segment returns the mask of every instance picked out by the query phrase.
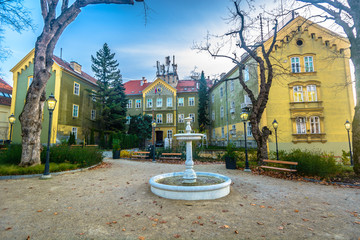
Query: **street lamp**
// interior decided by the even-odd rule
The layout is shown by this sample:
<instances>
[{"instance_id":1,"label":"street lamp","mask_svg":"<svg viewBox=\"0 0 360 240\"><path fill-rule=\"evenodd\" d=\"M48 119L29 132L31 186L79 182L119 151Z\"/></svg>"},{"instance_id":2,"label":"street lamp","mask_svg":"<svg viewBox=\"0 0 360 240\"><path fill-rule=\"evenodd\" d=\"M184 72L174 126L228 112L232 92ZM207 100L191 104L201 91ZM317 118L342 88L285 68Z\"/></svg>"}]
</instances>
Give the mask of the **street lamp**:
<instances>
[{"instance_id":1,"label":"street lamp","mask_svg":"<svg viewBox=\"0 0 360 240\"><path fill-rule=\"evenodd\" d=\"M345 123L344 126L345 124L345 129L347 130L348 134L348 138L350 153L350 162L351 166L353 166L353 162L352 153L351 147L350 136L349 131L351 127L351 124L347 119Z\"/></svg>"},{"instance_id":2,"label":"street lamp","mask_svg":"<svg viewBox=\"0 0 360 240\"><path fill-rule=\"evenodd\" d=\"M14 115L15 114L11 114L8 118L10 125L10 131L9 142L11 145L12 137L12 132L13 124L15 123L16 119Z\"/></svg>"},{"instance_id":3,"label":"street lamp","mask_svg":"<svg viewBox=\"0 0 360 240\"><path fill-rule=\"evenodd\" d=\"M156 150L155 143L155 134L156 122L154 119L152 123L153 133L153 158L152 162L156 162L155 157Z\"/></svg>"},{"instance_id":4,"label":"street lamp","mask_svg":"<svg viewBox=\"0 0 360 240\"><path fill-rule=\"evenodd\" d=\"M276 120L275 118L272 124L275 131L276 145L276 152L277 160L279 160L278 147L277 134L278 122Z\"/></svg>"},{"instance_id":5,"label":"street lamp","mask_svg":"<svg viewBox=\"0 0 360 240\"><path fill-rule=\"evenodd\" d=\"M246 125L246 123L248 119L249 113L249 109L246 107L242 109L242 113L241 113L240 117L244 124L244 131L245 147L245 167L244 171L247 172L251 172L250 168L249 167L248 157L247 148Z\"/></svg>"},{"instance_id":6,"label":"street lamp","mask_svg":"<svg viewBox=\"0 0 360 240\"><path fill-rule=\"evenodd\" d=\"M46 160L44 173L41 178L44 179L51 178L50 172L49 169L49 165L50 147L51 132L52 124L52 115L56 105L57 101L52 93L51 94L47 100L47 104L49 113L49 120L48 139L47 145Z\"/></svg>"}]
</instances>

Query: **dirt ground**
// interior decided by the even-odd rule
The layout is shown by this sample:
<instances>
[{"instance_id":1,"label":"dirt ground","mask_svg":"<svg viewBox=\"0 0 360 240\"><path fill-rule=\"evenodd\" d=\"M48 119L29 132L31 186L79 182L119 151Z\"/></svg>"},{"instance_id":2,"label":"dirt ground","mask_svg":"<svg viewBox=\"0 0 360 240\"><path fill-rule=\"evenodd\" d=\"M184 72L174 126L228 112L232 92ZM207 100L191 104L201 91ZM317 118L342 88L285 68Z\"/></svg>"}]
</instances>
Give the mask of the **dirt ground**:
<instances>
[{"instance_id":1,"label":"dirt ground","mask_svg":"<svg viewBox=\"0 0 360 240\"><path fill-rule=\"evenodd\" d=\"M244 172L239 170L226 170L224 164L195 165L195 171L214 172L229 176L232 180L231 193L227 196L218 200L200 201L184 201L163 199L151 193L148 182L150 177L162 173L185 170L183 165L108 159L109 167L55 176L49 180L42 180L35 178L0 181L0 239L151 239L356 239L360 239L360 189L335 186L327 186L311 183L277 179Z\"/></svg>"}]
</instances>

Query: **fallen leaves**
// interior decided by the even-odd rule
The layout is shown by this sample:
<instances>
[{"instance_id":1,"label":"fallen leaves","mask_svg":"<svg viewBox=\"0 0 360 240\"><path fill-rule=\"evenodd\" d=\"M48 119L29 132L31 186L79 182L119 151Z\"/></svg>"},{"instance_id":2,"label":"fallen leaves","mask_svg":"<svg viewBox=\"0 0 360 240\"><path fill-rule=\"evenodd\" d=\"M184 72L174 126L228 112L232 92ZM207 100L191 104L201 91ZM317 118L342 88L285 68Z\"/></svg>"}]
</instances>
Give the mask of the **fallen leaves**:
<instances>
[{"instance_id":1,"label":"fallen leaves","mask_svg":"<svg viewBox=\"0 0 360 240\"><path fill-rule=\"evenodd\" d=\"M356 221L353 223L360 224L360 221Z\"/></svg>"},{"instance_id":2,"label":"fallen leaves","mask_svg":"<svg viewBox=\"0 0 360 240\"><path fill-rule=\"evenodd\" d=\"M279 226L278 228L279 230L283 230L285 228L283 226Z\"/></svg>"},{"instance_id":3,"label":"fallen leaves","mask_svg":"<svg viewBox=\"0 0 360 240\"><path fill-rule=\"evenodd\" d=\"M145 240L145 237L141 236L139 236L138 239L141 240Z\"/></svg>"},{"instance_id":4,"label":"fallen leaves","mask_svg":"<svg viewBox=\"0 0 360 240\"><path fill-rule=\"evenodd\" d=\"M37 212L42 212L44 210L37 210Z\"/></svg>"},{"instance_id":5,"label":"fallen leaves","mask_svg":"<svg viewBox=\"0 0 360 240\"><path fill-rule=\"evenodd\" d=\"M264 225L264 223L262 222L257 222L258 225Z\"/></svg>"},{"instance_id":6,"label":"fallen leaves","mask_svg":"<svg viewBox=\"0 0 360 240\"><path fill-rule=\"evenodd\" d=\"M298 213L300 211L298 210L294 210L294 212Z\"/></svg>"},{"instance_id":7,"label":"fallen leaves","mask_svg":"<svg viewBox=\"0 0 360 240\"><path fill-rule=\"evenodd\" d=\"M12 229L12 227L9 227L5 229L7 231Z\"/></svg>"},{"instance_id":8,"label":"fallen leaves","mask_svg":"<svg viewBox=\"0 0 360 240\"><path fill-rule=\"evenodd\" d=\"M227 229L231 228L227 225L222 225L224 226L220 226L219 228L223 229Z\"/></svg>"},{"instance_id":9,"label":"fallen leaves","mask_svg":"<svg viewBox=\"0 0 360 240\"><path fill-rule=\"evenodd\" d=\"M304 222L309 221L309 219L302 218L302 219Z\"/></svg>"},{"instance_id":10,"label":"fallen leaves","mask_svg":"<svg viewBox=\"0 0 360 240\"><path fill-rule=\"evenodd\" d=\"M229 212L229 210L222 210L222 212Z\"/></svg>"},{"instance_id":11,"label":"fallen leaves","mask_svg":"<svg viewBox=\"0 0 360 240\"><path fill-rule=\"evenodd\" d=\"M182 236L178 234L176 234L175 233L174 238L180 238Z\"/></svg>"},{"instance_id":12,"label":"fallen leaves","mask_svg":"<svg viewBox=\"0 0 360 240\"><path fill-rule=\"evenodd\" d=\"M238 230L235 230L234 233L237 234L239 233Z\"/></svg>"}]
</instances>

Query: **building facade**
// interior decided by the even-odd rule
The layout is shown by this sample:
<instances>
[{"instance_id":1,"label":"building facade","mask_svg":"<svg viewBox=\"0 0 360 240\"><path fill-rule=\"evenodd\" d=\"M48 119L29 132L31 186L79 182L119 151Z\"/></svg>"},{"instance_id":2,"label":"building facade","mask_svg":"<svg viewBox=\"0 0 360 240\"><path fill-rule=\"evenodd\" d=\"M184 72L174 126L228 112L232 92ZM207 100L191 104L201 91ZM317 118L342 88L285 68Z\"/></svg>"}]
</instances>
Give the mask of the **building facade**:
<instances>
[{"instance_id":1,"label":"building facade","mask_svg":"<svg viewBox=\"0 0 360 240\"><path fill-rule=\"evenodd\" d=\"M81 65L75 62L67 62L59 57L53 56L54 63L52 67L52 74L46 86L46 94L47 98L52 92L57 100L57 104L53 113L53 119L51 133L51 143L58 143L69 138L70 132L74 133L78 142L82 142L90 133L91 129L96 127L96 105L92 96L91 92L98 89L95 79L81 70ZM21 126L18 118L23 109L28 88L32 82L33 78L33 71L34 49L29 53L15 66L10 70L13 74L13 96L11 104L11 113L14 113L17 120L14 126L12 139L14 143L21 143ZM46 144L49 122L49 114L45 104L43 115L43 121L41 137L41 142Z\"/></svg>"},{"instance_id":2,"label":"building facade","mask_svg":"<svg viewBox=\"0 0 360 240\"><path fill-rule=\"evenodd\" d=\"M0 77L0 144L1 144L5 141L9 140L9 130L10 130L8 117L11 115L10 108L11 104L12 92L12 87L2 79Z\"/></svg>"},{"instance_id":3,"label":"building facade","mask_svg":"<svg viewBox=\"0 0 360 240\"><path fill-rule=\"evenodd\" d=\"M353 119L354 111L354 99L350 73L349 58L349 44L348 40L300 16L292 19L278 31L277 41L271 54L272 62L278 65L272 84L266 109L262 117L261 126L267 126L274 132L272 122L276 119L279 125L278 130L278 145L280 150L303 149L332 152L336 155L341 155L341 150L348 150L347 134L344 125L345 121ZM212 116L211 131L210 137L213 144L224 145L229 141L241 146L241 140L244 140L243 124L240 120L241 108L251 103L238 81L228 80L239 76L237 66L230 71L217 83L210 89L211 103L210 111ZM259 85L259 69L252 59L244 55L242 62L247 66L243 70L244 81L257 94ZM268 140L270 150L275 151L275 137L273 133ZM247 136L251 142L252 138L249 132L252 126L247 126ZM265 41L265 48L269 47L273 37ZM260 49L254 49L260 57Z\"/></svg>"}]
</instances>

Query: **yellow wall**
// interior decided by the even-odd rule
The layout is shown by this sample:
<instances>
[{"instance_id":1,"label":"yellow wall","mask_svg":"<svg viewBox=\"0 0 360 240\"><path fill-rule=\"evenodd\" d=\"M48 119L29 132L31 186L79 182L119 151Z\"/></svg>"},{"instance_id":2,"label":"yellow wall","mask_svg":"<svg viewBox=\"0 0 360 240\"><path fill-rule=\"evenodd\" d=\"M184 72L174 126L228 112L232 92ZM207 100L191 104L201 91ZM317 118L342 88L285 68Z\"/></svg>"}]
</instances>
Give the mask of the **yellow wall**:
<instances>
[{"instance_id":1,"label":"yellow wall","mask_svg":"<svg viewBox=\"0 0 360 240\"><path fill-rule=\"evenodd\" d=\"M0 139L3 140L8 140L10 127L9 120L8 122L8 117L11 115L10 110L10 106L2 105L0 105ZM1 142L0 142L1 145L3 143Z\"/></svg>"}]
</instances>

